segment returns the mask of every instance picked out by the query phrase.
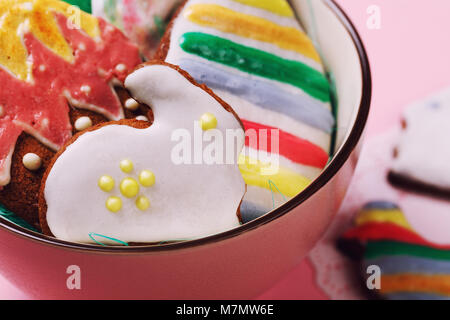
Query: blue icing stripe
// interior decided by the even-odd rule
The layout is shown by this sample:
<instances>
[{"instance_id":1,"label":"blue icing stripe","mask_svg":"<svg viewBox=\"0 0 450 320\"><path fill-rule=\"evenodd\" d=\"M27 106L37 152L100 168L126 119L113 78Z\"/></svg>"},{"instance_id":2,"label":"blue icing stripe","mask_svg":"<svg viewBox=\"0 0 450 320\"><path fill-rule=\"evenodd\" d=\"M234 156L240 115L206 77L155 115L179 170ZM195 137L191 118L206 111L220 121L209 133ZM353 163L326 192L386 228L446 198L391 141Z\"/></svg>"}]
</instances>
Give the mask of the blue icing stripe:
<instances>
[{"instance_id":1,"label":"blue icing stripe","mask_svg":"<svg viewBox=\"0 0 450 320\"><path fill-rule=\"evenodd\" d=\"M450 300L450 297L441 295L425 293L417 292L402 292L398 293L386 294L385 297L390 300Z\"/></svg>"},{"instance_id":2,"label":"blue icing stripe","mask_svg":"<svg viewBox=\"0 0 450 320\"><path fill-rule=\"evenodd\" d=\"M383 209L388 210L395 209L399 209L399 207L395 204L391 202L385 201L375 201L368 203L362 208L366 210L375 209Z\"/></svg>"},{"instance_id":3,"label":"blue icing stripe","mask_svg":"<svg viewBox=\"0 0 450 320\"><path fill-rule=\"evenodd\" d=\"M244 224L248 222L252 221L260 217L269 211L271 211L264 208L257 204L247 201L244 200L241 205L240 210L241 217Z\"/></svg>"},{"instance_id":4,"label":"blue icing stripe","mask_svg":"<svg viewBox=\"0 0 450 320\"><path fill-rule=\"evenodd\" d=\"M380 267L383 274L388 274L390 275L402 273L409 273L432 274L450 274L450 261L440 260L430 260L430 259L401 255L399 256L389 256L366 260L365 263L366 266L372 265L376 265Z\"/></svg>"},{"instance_id":5,"label":"blue icing stripe","mask_svg":"<svg viewBox=\"0 0 450 320\"><path fill-rule=\"evenodd\" d=\"M242 98L262 108L277 112L282 113L298 121L302 122L326 132L331 133L335 123L334 118L330 110L329 110L319 102L307 95L295 94L290 93L283 90L279 87L264 81L249 78L223 70L219 70L211 65L190 59L182 59L179 64L181 68L188 72L199 82L205 84L213 89L218 89L226 91Z\"/></svg>"}]
</instances>

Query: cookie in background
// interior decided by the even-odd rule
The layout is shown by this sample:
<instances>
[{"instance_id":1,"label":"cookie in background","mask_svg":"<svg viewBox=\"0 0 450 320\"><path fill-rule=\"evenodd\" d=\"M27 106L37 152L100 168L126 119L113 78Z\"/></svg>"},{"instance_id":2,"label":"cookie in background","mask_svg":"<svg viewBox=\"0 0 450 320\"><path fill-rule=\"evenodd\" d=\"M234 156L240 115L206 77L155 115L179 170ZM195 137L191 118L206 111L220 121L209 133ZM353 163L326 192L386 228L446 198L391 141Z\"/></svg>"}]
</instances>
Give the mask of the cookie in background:
<instances>
[{"instance_id":1,"label":"cookie in background","mask_svg":"<svg viewBox=\"0 0 450 320\"><path fill-rule=\"evenodd\" d=\"M12 219L14 213L34 228L39 230L37 197L42 176L52 157L74 134L98 123L149 114L149 107L139 106L133 111L123 108L130 96L123 88L123 82L128 73L141 63L138 48L116 28L103 20L80 10L78 19L73 19L73 7L63 1L51 0L1 0L0 5L0 14L2 21L0 28L0 81L1 86L0 95L0 201L0 216L16 222L20 219Z\"/></svg>"},{"instance_id":2,"label":"cookie in background","mask_svg":"<svg viewBox=\"0 0 450 320\"><path fill-rule=\"evenodd\" d=\"M402 129L398 143L394 151L393 160L389 174L389 181L395 186L404 189L450 200L450 88L406 107L403 114Z\"/></svg>"},{"instance_id":3,"label":"cookie in background","mask_svg":"<svg viewBox=\"0 0 450 320\"><path fill-rule=\"evenodd\" d=\"M381 272L380 285L379 289L368 290L367 293L383 299L400 300L437 300L450 299L450 245L436 244L424 238L413 229L400 208L394 203L382 201L367 203L356 216L354 222L354 227L344 233L338 241L337 245L341 252L355 260L360 265L360 274L354 275L361 278L361 285L365 286L369 276L366 271L370 267L377 267Z\"/></svg>"}]
</instances>

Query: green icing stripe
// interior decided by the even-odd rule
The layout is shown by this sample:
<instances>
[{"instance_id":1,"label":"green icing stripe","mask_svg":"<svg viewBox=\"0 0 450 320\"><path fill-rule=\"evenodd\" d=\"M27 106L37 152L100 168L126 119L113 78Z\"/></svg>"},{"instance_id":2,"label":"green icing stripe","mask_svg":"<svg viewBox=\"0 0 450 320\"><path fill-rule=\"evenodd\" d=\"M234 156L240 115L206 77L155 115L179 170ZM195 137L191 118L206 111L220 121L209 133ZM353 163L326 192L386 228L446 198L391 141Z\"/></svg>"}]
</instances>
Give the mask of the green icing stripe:
<instances>
[{"instance_id":1,"label":"green icing stripe","mask_svg":"<svg viewBox=\"0 0 450 320\"><path fill-rule=\"evenodd\" d=\"M106 0L104 4L104 11L107 17L111 23L116 24L117 22L116 12L117 0Z\"/></svg>"},{"instance_id":2,"label":"green icing stripe","mask_svg":"<svg viewBox=\"0 0 450 320\"><path fill-rule=\"evenodd\" d=\"M324 102L330 102L330 88L327 78L320 72L300 62L284 59L272 54L246 46L241 45L219 37L202 33L185 33L180 40L180 45L183 50L187 52L218 63L252 74L290 84L299 88L314 97Z\"/></svg>"},{"instance_id":3,"label":"green icing stripe","mask_svg":"<svg viewBox=\"0 0 450 320\"><path fill-rule=\"evenodd\" d=\"M381 256L394 255L406 255L424 258L439 260L450 260L450 250L441 250L429 247L399 242L391 241L371 241L367 243L365 255L365 259L371 259L376 258Z\"/></svg>"},{"instance_id":4,"label":"green icing stripe","mask_svg":"<svg viewBox=\"0 0 450 320\"><path fill-rule=\"evenodd\" d=\"M82 10L88 13L92 13L92 11L91 0L63 0L66 2L73 5L77 6Z\"/></svg>"},{"instance_id":5,"label":"green icing stripe","mask_svg":"<svg viewBox=\"0 0 450 320\"><path fill-rule=\"evenodd\" d=\"M33 231L38 232L36 229L21 218L5 208L1 203L0 205L0 217L2 217L7 220L17 225L22 227Z\"/></svg>"},{"instance_id":6,"label":"green icing stripe","mask_svg":"<svg viewBox=\"0 0 450 320\"><path fill-rule=\"evenodd\" d=\"M167 25L164 20L160 17L158 16L154 16L154 23L155 25L159 36L162 37L166 31Z\"/></svg>"}]
</instances>

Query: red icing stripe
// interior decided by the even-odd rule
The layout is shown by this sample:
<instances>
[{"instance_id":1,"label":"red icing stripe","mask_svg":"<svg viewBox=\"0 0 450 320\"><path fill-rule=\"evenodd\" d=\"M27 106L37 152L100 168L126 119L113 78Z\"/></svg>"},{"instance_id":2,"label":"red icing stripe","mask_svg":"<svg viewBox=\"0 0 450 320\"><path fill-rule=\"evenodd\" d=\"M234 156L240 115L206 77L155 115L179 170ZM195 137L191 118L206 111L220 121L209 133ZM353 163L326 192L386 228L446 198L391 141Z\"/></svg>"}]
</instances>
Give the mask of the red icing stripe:
<instances>
[{"instance_id":1,"label":"red icing stripe","mask_svg":"<svg viewBox=\"0 0 450 320\"><path fill-rule=\"evenodd\" d=\"M24 43L28 51L29 55L33 57L33 83L20 81L9 73L0 68L0 104L4 109L4 113L1 118L4 128L0 135L2 145L0 149L0 164L4 163L8 151L15 146L17 137L24 130L41 140L47 140L51 146L58 148L71 138L71 126L69 116L69 108L65 93L67 93L74 99L111 119L118 119L123 117L122 107L118 98L110 83L113 78L123 81L128 72L141 62L138 50L119 30L106 24L103 20L99 19L99 25L101 32L101 40L97 42L79 30L68 28L67 20L63 15L57 14L56 18L64 37L74 51L74 62L69 63L48 49L30 33L24 36ZM115 69L118 64L124 64L125 70L120 72ZM90 89L83 92L82 87ZM0 165L0 170L6 169Z\"/></svg>"},{"instance_id":2,"label":"red icing stripe","mask_svg":"<svg viewBox=\"0 0 450 320\"><path fill-rule=\"evenodd\" d=\"M304 139L295 136L289 133L279 130L279 154L294 162L305 165L323 169L328 162L329 156L322 148ZM260 124L246 120L242 120L247 134L246 137L246 146L256 149L275 153L276 151L272 146L272 130L277 128ZM255 130L257 139L250 139L251 132L247 131L252 129ZM268 142L261 144L257 142L261 139ZM262 130L267 130L267 139L266 137Z\"/></svg>"},{"instance_id":3,"label":"red icing stripe","mask_svg":"<svg viewBox=\"0 0 450 320\"><path fill-rule=\"evenodd\" d=\"M370 241L395 241L424 246L435 248L437 249L450 250L450 245L441 245L430 242L423 238L421 236L414 232L394 224L390 223L380 223L374 222L372 223L368 223L348 231L341 237L344 239L355 239L363 242Z\"/></svg>"}]
</instances>

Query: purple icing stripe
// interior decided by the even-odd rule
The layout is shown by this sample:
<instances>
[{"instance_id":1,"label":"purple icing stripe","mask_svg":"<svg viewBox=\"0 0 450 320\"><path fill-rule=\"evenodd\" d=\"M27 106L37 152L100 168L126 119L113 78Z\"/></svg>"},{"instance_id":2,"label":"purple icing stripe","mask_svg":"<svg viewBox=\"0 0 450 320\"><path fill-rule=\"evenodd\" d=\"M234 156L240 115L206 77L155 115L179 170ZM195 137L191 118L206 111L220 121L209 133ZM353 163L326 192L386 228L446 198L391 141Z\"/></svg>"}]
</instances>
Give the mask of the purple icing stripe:
<instances>
[{"instance_id":1,"label":"purple icing stripe","mask_svg":"<svg viewBox=\"0 0 450 320\"><path fill-rule=\"evenodd\" d=\"M260 217L270 211L270 210L267 209L255 203L244 200L241 205L240 210L241 215L242 219L242 222L245 223L252 221Z\"/></svg>"},{"instance_id":2,"label":"purple icing stripe","mask_svg":"<svg viewBox=\"0 0 450 320\"><path fill-rule=\"evenodd\" d=\"M386 256L374 259L370 259L365 261L366 266L372 265L376 265L380 267L383 274L390 275L405 273L424 274L450 274L450 261L446 261L430 259L415 257L404 255L400 255L398 256Z\"/></svg>"},{"instance_id":3,"label":"purple icing stripe","mask_svg":"<svg viewBox=\"0 0 450 320\"><path fill-rule=\"evenodd\" d=\"M386 294L385 297L390 300L450 300L450 296L445 296L437 294L424 293L420 292L400 292L398 293Z\"/></svg>"},{"instance_id":4,"label":"purple icing stripe","mask_svg":"<svg viewBox=\"0 0 450 320\"><path fill-rule=\"evenodd\" d=\"M319 129L327 133L331 133L335 121L331 111L317 101L307 95L295 94L289 93L274 85L267 82L253 79L228 72L224 70L219 70L212 65L189 59L182 59L179 64L181 68L190 73L198 82L203 83L212 88L226 91L231 93L253 103L261 108L285 114L298 121Z\"/></svg>"}]
</instances>

